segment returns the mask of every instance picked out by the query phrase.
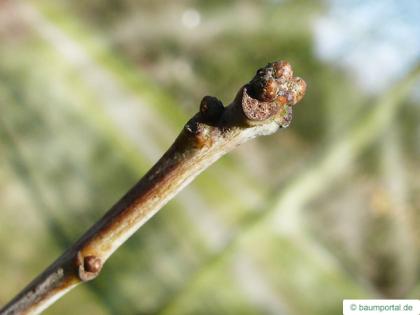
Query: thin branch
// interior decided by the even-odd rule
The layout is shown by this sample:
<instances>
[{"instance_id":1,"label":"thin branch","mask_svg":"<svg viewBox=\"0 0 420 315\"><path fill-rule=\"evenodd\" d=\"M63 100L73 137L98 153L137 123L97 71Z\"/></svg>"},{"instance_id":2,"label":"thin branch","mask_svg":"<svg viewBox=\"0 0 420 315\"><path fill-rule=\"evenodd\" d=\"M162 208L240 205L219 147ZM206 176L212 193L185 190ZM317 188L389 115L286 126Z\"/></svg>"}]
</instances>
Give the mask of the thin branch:
<instances>
[{"instance_id":1,"label":"thin branch","mask_svg":"<svg viewBox=\"0 0 420 315\"><path fill-rule=\"evenodd\" d=\"M260 208L264 210L242 222L240 233L233 236L219 252L211 257L194 273L184 282L184 286L178 289L176 294L163 303L162 307L153 314L164 315L176 313L175 309L182 299L197 290L202 280L227 260L231 254L245 244L244 240L251 240L250 234L262 229L267 233L268 229L275 226L276 230L280 228L284 234L287 227L289 234L299 235L301 241L306 233L302 219L302 208L315 196L328 190L337 179L343 176L353 161L386 130L396 117L399 109L415 84L420 78L420 64L417 64L410 73L381 96L369 109L365 110L363 117L356 120L350 125L347 132L338 136L334 142L328 147L323 149L323 153L308 163L300 174L294 174L293 180L289 181L288 185L279 187L266 196ZM288 225L282 226L283 221ZM318 249L321 244L317 244ZM417 296L412 294L408 296Z\"/></svg>"},{"instance_id":2,"label":"thin branch","mask_svg":"<svg viewBox=\"0 0 420 315\"><path fill-rule=\"evenodd\" d=\"M173 144L163 156L139 182L72 246L0 311L0 315L23 314L38 314L67 292L80 283L91 280L98 276L106 260L137 230L172 198L199 174L222 156L244 142L260 135L268 135L288 126L292 118L292 106L303 98L306 88L305 82L297 77L293 77L292 67L286 61L278 61L258 70L254 78L240 89L232 103L226 107L215 97L205 96L201 102L199 112L189 120Z\"/></svg>"}]
</instances>

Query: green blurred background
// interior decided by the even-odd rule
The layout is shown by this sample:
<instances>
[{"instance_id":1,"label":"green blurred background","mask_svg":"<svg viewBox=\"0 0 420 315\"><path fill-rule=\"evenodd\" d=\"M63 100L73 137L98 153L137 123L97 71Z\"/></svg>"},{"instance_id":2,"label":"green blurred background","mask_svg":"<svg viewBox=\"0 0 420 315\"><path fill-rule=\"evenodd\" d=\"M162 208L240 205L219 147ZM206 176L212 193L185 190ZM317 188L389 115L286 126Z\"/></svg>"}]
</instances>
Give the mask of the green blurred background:
<instances>
[{"instance_id":1,"label":"green blurred background","mask_svg":"<svg viewBox=\"0 0 420 315\"><path fill-rule=\"evenodd\" d=\"M420 88L412 72L420 58L420 1L399 1L312 1L308 0L224 1L168 1L100 0L80 1L50 0L24 1L2 0L0 10L0 305L4 304L74 241L138 180L164 152L205 95L216 95L227 105L241 85L251 79L256 69L275 59L287 59L308 84L307 96L295 109L291 127L272 136L251 141L217 162L165 207L111 257L97 280L77 288L54 304L45 314L232 314L331 315L342 314L342 298L420 298Z\"/></svg>"}]
</instances>

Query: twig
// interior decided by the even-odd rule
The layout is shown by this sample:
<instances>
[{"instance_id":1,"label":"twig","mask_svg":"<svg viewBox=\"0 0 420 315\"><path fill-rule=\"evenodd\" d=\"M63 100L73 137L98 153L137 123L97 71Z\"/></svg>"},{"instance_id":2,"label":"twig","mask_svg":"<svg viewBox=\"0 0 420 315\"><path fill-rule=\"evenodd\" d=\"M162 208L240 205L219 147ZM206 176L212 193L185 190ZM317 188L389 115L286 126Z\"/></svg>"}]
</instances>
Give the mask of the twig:
<instances>
[{"instance_id":1,"label":"twig","mask_svg":"<svg viewBox=\"0 0 420 315\"><path fill-rule=\"evenodd\" d=\"M0 315L23 314L38 314L78 284L91 280L98 276L106 260L140 227L200 173L222 156L244 142L260 135L268 135L288 126L292 118L292 106L303 98L306 88L306 83L298 77L293 77L292 67L286 61L278 61L258 70L254 78L240 89L232 103L226 107L215 97L205 96L201 102L199 111L185 126L171 147L141 180L72 246L0 311Z\"/></svg>"},{"instance_id":2,"label":"twig","mask_svg":"<svg viewBox=\"0 0 420 315\"><path fill-rule=\"evenodd\" d=\"M273 229L277 232L281 230L281 234L290 237L290 242L293 242L292 238L299 237L299 245L305 240L305 251L312 245L314 251L323 248L323 256L328 255L328 249L321 244L314 242L313 237L308 241L308 235L303 216L302 210L306 204L316 196L326 192L338 179L343 177L351 167L351 163L373 143L398 118L398 110L404 105L404 101L420 78L420 62L400 81L381 95L378 100L371 104L369 109L365 109L362 117L357 117L352 124L348 126L347 132L336 136L336 140L319 152L313 154L316 158L306 162L301 172L293 174L293 180L288 181L287 185L280 185L264 198L263 203L259 205L259 209L264 209L241 223L241 232L235 235L215 254L209 257L196 271L191 273L188 278L184 280L182 287L177 288L176 293L160 303L160 308L153 313L157 315L165 315L179 313L179 306L186 297L198 290L203 281L226 261L233 254L248 247L257 233L263 230L265 234L272 233ZM307 268L315 268L313 272L323 274L326 265L322 265L322 271L315 265L308 263ZM410 294L406 296L420 296L419 294ZM338 260L336 266L341 265ZM411 292L420 292L415 289ZM343 266L346 271L348 266ZM330 274L335 271L329 270ZM340 277L338 273L335 277Z\"/></svg>"}]
</instances>

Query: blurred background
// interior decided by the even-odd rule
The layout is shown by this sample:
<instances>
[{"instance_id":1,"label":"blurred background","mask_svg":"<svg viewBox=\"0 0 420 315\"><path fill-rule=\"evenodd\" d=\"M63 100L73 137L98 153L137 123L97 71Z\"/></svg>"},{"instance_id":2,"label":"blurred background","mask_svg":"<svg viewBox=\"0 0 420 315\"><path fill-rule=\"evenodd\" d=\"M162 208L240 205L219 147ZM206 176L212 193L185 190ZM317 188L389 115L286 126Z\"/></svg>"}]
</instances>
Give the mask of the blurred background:
<instances>
[{"instance_id":1,"label":"blurred background","mask_svg":"<svg viewBox=\"0 0 420 315\"><path fill-rule=\"evenodd\" d=\"M47 310L44 314L229 314L334 315L342 313L342 298L420 298L420 96L418 63L420 59L420 2L415 0L399 1L351 0L170 1L98 0L82 1L48 0L26 1L1 0L0 11L0 305L10 299L73 242L140 178L170 145L188 118L196 111L203 95L215 95L228 105L241 85L253 77L256 69L275 59L287 59L308 84L307 96L295 109L291 127L276 134L249 142L216 163L176 197L110 258L99 278L70 292Z\"/></svg>"}]
</instances>

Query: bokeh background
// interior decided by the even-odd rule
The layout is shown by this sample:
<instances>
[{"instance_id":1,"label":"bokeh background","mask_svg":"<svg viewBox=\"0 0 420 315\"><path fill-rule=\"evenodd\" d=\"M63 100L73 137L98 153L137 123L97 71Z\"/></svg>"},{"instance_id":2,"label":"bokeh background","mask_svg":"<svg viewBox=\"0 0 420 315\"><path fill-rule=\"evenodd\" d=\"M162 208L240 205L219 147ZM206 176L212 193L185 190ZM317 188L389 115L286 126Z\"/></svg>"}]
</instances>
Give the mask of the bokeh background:
<instances>
[{"instance_id":1,"label":"bokeh background","mask_svg":"<svg viewBox=\"0 0 420 315\"><path fill-rule=\"evenodd\" d=\"M71 244L140 178L169 146L205 95L214 95L229 104L238 88L252 77L256 69L275 59L287 59L308 84L307 97L296 107L291 127L274 135L249 142L217 162L155 216L108 260L99 278L70 292L44 314L230 314L331 315L342 314L342 298L420 298L420 89L415 70L420 57L420 2L415 0L399 1L302 0L218 1L148 1L144 0L84 1L47 0L25 1L1 0L0 13L0 304L4 304Z\"/></svg>"}]
</instances>

